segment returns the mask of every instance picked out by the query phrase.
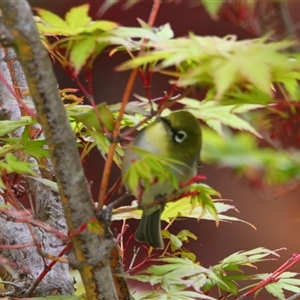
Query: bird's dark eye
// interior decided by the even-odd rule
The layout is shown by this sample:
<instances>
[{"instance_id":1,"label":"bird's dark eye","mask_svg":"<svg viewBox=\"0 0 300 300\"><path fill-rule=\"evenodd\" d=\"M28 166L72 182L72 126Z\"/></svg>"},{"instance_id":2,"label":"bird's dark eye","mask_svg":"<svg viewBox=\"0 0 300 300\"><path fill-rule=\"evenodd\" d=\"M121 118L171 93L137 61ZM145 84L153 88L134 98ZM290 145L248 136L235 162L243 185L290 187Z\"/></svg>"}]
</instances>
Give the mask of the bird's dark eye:
<instances>
[{"instance_id":1,"label":"bird's dark eye","mask_svg":"<svg viewBox=\"0 0 300 300\"><path fill-rule=\"evenodd\" d=\"M180 130L178 131L174 134L174 138L175 142L180 143L181 143L186 139L187 135L185 131Z\"/></svg>"}]
</instances>

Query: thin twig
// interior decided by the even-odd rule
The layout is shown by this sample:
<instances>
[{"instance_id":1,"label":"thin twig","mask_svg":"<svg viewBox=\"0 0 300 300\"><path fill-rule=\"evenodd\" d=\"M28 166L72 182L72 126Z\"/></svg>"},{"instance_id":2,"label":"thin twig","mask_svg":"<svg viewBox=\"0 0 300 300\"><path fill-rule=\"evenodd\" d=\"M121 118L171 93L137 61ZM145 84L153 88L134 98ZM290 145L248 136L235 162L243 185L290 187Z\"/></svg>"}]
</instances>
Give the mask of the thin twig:
<instances>
[{"instance_id":1,"label":"thin twig","mask_svg":"<svg viewBox=\"0 0 300 300\"><path fill-rule=\"evenodd\" d=\"M30 116L33 118L36 117L33 115L35 115L34 113L24 102L15 92L10 85L9 85L4 77L0 71L0 80L3 82L7 89L16 100L18 103L28 114Z\"/></svg>"},{"instance_id":2,"label":"thin twig","mask_svg":"<svg viewBox=\"0 0 300 300\"><path fill-rule=\"evenodd\" d=\"M25 293L24 295L25 297L30 296L39 284L44 277L45 277L47 273L51 271L52 268L56 263L58 261L54 260L52 262L45 266L44 270L40 273L36 279L31 285ZM71 249L71 243L70 243L66 245L58 255L58 257L62 257L67 252Z\"/></svg>"},{"instance_id":3,"label":"thin twig","mask_svg":"<svg viewBox=\"0 0 300 300\"><path fill-rule=\"evenodd\" d=\"M154 258L152 257L158 256L156 255L150 255L152 256L148 256L144 258L144 260L132 268L127 270L126 272L127 276L128 274L133 272L140 268L142 266L149 262ZM144 247L147 253L147 248L143 246L143 249Z\"/></svg>"},{"instance_id":4,"label":"thin twig","mask_svg":"<svg viewBox=\"0 0 300 300\"><path fill-rule=\"evenodd\" d=\"M287 270L292 266L297 263L300 259L300 254L292 254L294 255L276 270L258 284L248 291L237 298L237 300L241 300L252 294L269 284L272 283L276 282L280 280L280 275Z\"/></svg>"},{"instance_id":5,"label":"thin twig","mask_svg":"<svg viewBox=\"0 0 300 300\"><path fill-rule=\"evenodd\" d=\"M107 191L113 160L119 134L119 131L124 112L125 112L125 108L129 100L134 83L138 72L138 67L132 70L125 89L122 99L121 105L117 119L114 127L112 143L110 145L101 181L100 190L98 198L98 205L97 210L98 212L102 209ZM161 2L160 0L153 0L152 10L149 17L148 25L152 27L156 18Z\"/></svg>"},{"instance_id":6,"label":"thin twig","mask_svg":"<svg viewBox=\"0 0 300 300\"><path fill-rule=\"evenodd\" d=\"M145 117L143 120L133 127L131 127L124 131L120 136L121 140L122 139L127 136L131 135L135 130L144 124L152 118L152 116L147 116L149 117Z\"/></svg>"},{"instance_id":7,"label":"thin twig","mask_svg":"<svg viewBox=\"0 0 300 300\"><path fill-rule=\"evenodd\" d=\"M2 218L6 220L11 222L22 223L30 224L41 228L50 233L51 233L63 241L67 240L70 238L65 235L59 231L55 229L49 225L33 218L31 214L30 214L26 211L19 211L1 208L0 209L0 218Z\"/></svg>"},{"instance_id":8,"label":"thin twig","mask_svg":"<svg viewBox=\"0 0 300 300\"><path fill-rule=\"evenodd\" d=\"M101 116L98 110L92 94L89 93L80 81L79 79L74 73L70 67L68 67L67 70L67 72L76 83L81 91L83 93L90 103L93 109L100 124L101 128L106 135L107 136L111 135L110 134L105 126ZM89 88L90 90L90 87Z\"/></svg>"},{"instance_id":9,"label":"thin twig","mask_svg":"<svg viewBox=\"0 0 300 300\"><path fill-rule=\"evenodd\" d=\"M9 245L3 244L5 245L0 245L0 249L20 249L33 246L35 244L31 242L26 244Z\"/></svg>"},{"instance_id":10,"label":"thin twig","mask_svg":"<svg viewBox=\"0 0 300 300\"><path fill-rule=\"evenodd\" d=\"M105 199L104 204L107 203L107 202L110 198L119 188L121 184L122 179L120 176L112 187L108 192L106 195Z\"/></svg>"},{"instance_id":11,"label":"thin twig","mask_svg":"<svg viewBox=\"0 0 300 300\"><path fill-rule=\"evenodd\" d=\"M292 296L286 299L287 300L295 300L300 298L300 293L297 293Z\"/></svg>"},{"instance_id":12,"label":"thin twig","mask_svg":"<svg viewBox=\"0 0 300 300\"><path fill-rule=\"evenodd\" d=\"M123 240L124 234L129 227L130 226L126 224L126 219L123 219L123 221L121 231L116 238L116 241L119 242L121 251L122 251L123 254L124 252L124 238Z\"/></svg>"},{"instance_id":13,"label":"thin twig","mask_svg":"<svg viewBox=\"0 0 300 300\"><path fill-rule=\"evenodd\" d=\"M134 69L131 73L126 86L121 105L118 117L116 121L113 133L113 139L110 145L103 173L98 200L98 205L97 210L98 212L102 209L107 191L113 160L114 155L117 144L117 139L119 134L119 130L124 112L125 112L125 108L129 100L133 86L134 84L138 69Z\"/></svg>"},{"instance_id":14,"label":"thin twig","mask_svg":"<svg viewBox=\"0 0 300 300\"><path fill-rule=\"evenodd\" d=\"M148 24L151 28L154 24L155 20L158 13L159 7L160 9L161 0L153 0L153 4L152 9L148 20Z\"/></svg>"},{"instance_id":15,"label":"thin twig","mask_svg":"<svg viewBox=\"0 0 300 300\"><path fill-rule=\"evenodd\" d=\"M129 266L129 270L131 270L136 259L140 249L142 248L140 247L134 247L133 252L133 256Z\"/></svg>"},{"instance_id":16,"label":"thin twig","mask_svg":"<svg viewBox=\"0 0 300 300\"><path fill-rule=\"evenodd\" d=\"M13 282L9 281L1 281L1 284L14 286L14 287L19 288L21 287L17 284Z\"/></svg>"},{"instance_id":17,"label":"thin twig","mask_svg":"<svg viewBox=\"0 0 300 300\"><path fill-rule=\"evenodd\" d=\"M13 291L7 291L9 292L0 293L0 297L2 298L6 297L13 296L15 292Z\"/></svg>"}]
</instances>

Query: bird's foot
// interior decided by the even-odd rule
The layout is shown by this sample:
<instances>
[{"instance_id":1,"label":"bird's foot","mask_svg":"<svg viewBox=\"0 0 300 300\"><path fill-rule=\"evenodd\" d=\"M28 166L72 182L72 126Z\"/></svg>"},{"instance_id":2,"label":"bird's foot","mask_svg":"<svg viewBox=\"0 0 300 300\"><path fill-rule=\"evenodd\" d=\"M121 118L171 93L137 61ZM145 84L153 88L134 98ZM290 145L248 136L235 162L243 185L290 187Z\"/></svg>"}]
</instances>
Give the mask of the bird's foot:
<instances>
[{"instance_id":1,"label":"bird's foot","mask_svg":"<svg viewBox=\"0 0 300 300\"><path fill-rule=\"evenodd\" d=\"M114 207L128 197L129 197L130 193L126 193L108 205L102 208L100 212L98 212L96 216L98 220L104 224L106 228L110 227L111 223L112 215L112 211Z\"/></svg>"}]
</instances>

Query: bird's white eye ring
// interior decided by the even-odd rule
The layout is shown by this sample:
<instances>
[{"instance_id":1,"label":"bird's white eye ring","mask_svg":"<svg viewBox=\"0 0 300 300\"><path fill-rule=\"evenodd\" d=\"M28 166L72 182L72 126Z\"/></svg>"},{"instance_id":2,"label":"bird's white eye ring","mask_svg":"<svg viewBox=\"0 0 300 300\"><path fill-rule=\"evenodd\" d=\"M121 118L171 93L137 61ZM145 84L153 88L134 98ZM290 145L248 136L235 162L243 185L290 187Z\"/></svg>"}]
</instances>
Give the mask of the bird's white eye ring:
<instances>
[{"instance_id":1,"label":"bird's white eye ring","mask_svg":"<svg viewBox=\"0 0 300 300\"><path fill-rule=\"evenodd\" d=\"M174 138L175 142L180 143L181 143L186 139L187 135L185 131L180 130L175 133Z\"/></svg>"}]
</instances>

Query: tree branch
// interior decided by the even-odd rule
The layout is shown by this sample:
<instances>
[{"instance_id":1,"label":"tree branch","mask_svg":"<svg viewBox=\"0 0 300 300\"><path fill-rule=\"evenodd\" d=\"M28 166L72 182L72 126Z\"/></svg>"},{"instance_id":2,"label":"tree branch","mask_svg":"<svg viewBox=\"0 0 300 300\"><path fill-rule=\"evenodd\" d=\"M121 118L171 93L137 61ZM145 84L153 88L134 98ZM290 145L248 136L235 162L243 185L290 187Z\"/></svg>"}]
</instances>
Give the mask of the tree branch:
<instances>
[{"instance_id":1,"label":"tree branch","mask_svg":"<svg viewBox=\"0 0 300 300\"><path fill-rule=\"evenodd\" d=\"M0 5L3 15L3 21L7 30L13 37L12 45L16 52L25 74L31 95L35 105L39 122L42 126L48 144L59 189L64 212L71 237L74 252L73 263L79 269L86 291L88 299L118 299L117 292L112 284L113 278L110 268L107 254L113 246L108 241L101 241L100 236L94 233L90 233L86 230L76 235L71 235L81 225L90 221L94 216L93 208L73 133L57 88L57 84L50 61L42 44L28 4L25 0L1 0Z\"/></svg>"},{"instance_id":2,"label":"tree branch","mask_svg":"<svg viewBox=\"0 0 300 300\"><path fill-rule=\"evenodd\" d=\"M8 261L12 261L16 264L11 267L11 271L6 271L7 275L11 281L6 286L8 290L14 297L27 295L44 296L51 295L55 290L57 294L70 295L74 293L74 287L73 280L69 273L69 269L67 265L57 264L53 261L49 264L54 263L52 269L47 268L47 274L44 274L43 279L36 290L36 286L29 290L28 287L34 283L38 274L43 274L44 262L36 249L36 245L42 245L43 251L57 256L63 246L56 246L62 244L61 238L39 226L32 226L29 221L21 222L15 220L15 222L10 221L3 216L0 221L1 225L1 240L2 248L1 253ZM28 89L25 76L19 63L16 59L16 55L13 49L0 48L0 71L6 84L0 79L0 119L18 120L21 116L19 106L14 96L16 95L21 99L31 102L31 97L27 95ZM58 230L61 235L67 234L67 229L65 219L62 212L62 207L57 195L38 182L32 179L26 179L27 183L28 189L33 196L36 206L33 210L38 213L34 218L38 217L46 223L41 223L53 229ZM31 161L36 173L40 175L40 171L36 160L32 158L27 159ZM19 128L12 134L16 137L20 138L24 128ZM23 212L10 209L9 211L18 214ZM3 198L0 198L1 204L4 204ZM33 237L36 243L31 242ZM21 157L23 153L18 153ZM6 195L10 192L6 190ZM16 204L19 201L15 199ZM28 211L28 216L31 216Z\"/></svg>"}]
</instances>

